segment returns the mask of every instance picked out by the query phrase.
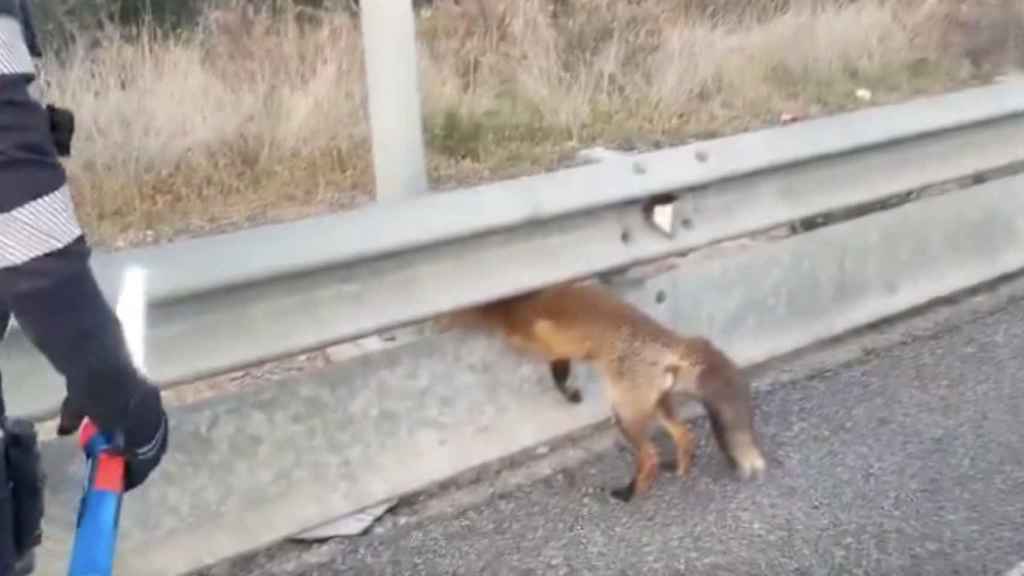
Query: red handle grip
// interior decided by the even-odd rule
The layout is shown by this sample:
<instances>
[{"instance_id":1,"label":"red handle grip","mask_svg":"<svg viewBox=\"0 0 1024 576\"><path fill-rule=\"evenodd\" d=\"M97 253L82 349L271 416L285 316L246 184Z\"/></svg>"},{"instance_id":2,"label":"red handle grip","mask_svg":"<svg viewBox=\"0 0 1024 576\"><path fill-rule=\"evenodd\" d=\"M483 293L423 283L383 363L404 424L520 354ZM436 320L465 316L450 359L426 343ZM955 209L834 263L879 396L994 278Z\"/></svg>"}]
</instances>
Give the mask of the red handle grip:
<instances>
[{"instance_id":1,"label":"red handle grip","mask_svg":"<svg viewBox=\"0 0 1024 576\"><path fill-rule=\"evenodd\" d=\"M124 489L124 473L125 465L123 456L108 449L103 449L96 455L95 470L90 487L100 490L121 493ZM90 419L86 418L83 422L80 430L79 439L80 445L84 450L88 444L100 431Z\"/></svg>"}]
</instances>

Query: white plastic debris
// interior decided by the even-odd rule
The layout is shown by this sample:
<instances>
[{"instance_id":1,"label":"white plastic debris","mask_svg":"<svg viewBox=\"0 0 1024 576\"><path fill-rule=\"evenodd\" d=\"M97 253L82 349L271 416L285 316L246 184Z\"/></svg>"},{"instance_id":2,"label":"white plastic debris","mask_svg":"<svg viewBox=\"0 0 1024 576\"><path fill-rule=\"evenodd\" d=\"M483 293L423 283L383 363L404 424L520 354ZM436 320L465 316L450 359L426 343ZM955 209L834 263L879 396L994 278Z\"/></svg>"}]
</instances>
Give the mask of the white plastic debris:
<instances>
[{"instance_id":1,"label":"white plastic debris","mask_svg":"<svg viewBox=\"0 0 1024 576\"><path fill-rule=\"evenodd\" d=\"M318 526L307 531L291 537L292 540L305 541L312 541L321 540L344 536L353 536L362 534L397 503L397 499L373 506Z\"/></svg>"},{"instance_id":2,"label":"white plastic debris","mask_svg":"<svg viewBox=\"0 0 1024 576\"><path fill-rule=\"evenodd\" d=\"M1006 576L1024 576L1024 562L1022 562L1007 572Z\"/></svg>"},{"instance_id":3,"label":"white plastic debris","mask_svg":"<svg viewBox=\"0 0 1024 576\"><path fill-rule=\"evenodd\" d=\"M779 118L779 122L784 125L792 123L801 120L802 116L798 114L794 113L790 113L782 113Z\"/></svg>"},{"instance_id":4,"label":"white plastic debris","mask_svg":"<svg viewBox=\"0 0 1024 576\"><path fill-rule=\"evenodd\" d=\"M601 146L597 146L578 151L576 155L578 161L585 162L591 162L596 163L600 162L621 160L629 158L631 155L626 152L612 150Z\"/></svg>"},{"instance_id":5,"label":"white plastic debris","mask_svg":"<svg viewBox=\"0 0 1024 576\"><path fill-rule=\"evenodd\" d=\"M665 234L671 236L674 231L673 222L674 224L674 213L675 203L668 203L655 206L651 218L654 225Z\"/></svg>"}]
</instances>

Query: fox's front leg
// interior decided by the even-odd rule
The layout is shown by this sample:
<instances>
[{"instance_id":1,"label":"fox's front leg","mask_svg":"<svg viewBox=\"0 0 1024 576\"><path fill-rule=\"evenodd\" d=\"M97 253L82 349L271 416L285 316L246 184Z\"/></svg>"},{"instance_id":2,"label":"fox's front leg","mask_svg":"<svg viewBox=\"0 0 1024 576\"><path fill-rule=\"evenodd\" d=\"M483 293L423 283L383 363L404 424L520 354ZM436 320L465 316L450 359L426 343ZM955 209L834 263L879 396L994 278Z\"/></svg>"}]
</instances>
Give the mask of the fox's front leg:
<instances>
[{"instance_id":1,"label":"fox's front leg","mask_svg":"<svg viewBox=\"0 0 1024 576\"><path fill-rule=\"evenodd\" d=\"M578 387L568 384L568 380L571 373L571 361L568 359L558 359L550 362L549 366L556 387L561 394L571 403L577 404L582 401L582 394Z\"/></svg>"},{"instance_id":2,"label":"fox's front leg","mask_svg":"<svg viewBox=\"0 0 1024 576\"><path fill-rule=\"evenodd\" d=\"M531 331L534 342L549 360L550 371L557 389L570 403L579 403L583 400L580 390L576 387L568 384L571 368L571 358L585 358L588 354L589 344L571 331L558 326L555 322L545 318L536 318L531 325Z\"/></svg>"}]
</instances>

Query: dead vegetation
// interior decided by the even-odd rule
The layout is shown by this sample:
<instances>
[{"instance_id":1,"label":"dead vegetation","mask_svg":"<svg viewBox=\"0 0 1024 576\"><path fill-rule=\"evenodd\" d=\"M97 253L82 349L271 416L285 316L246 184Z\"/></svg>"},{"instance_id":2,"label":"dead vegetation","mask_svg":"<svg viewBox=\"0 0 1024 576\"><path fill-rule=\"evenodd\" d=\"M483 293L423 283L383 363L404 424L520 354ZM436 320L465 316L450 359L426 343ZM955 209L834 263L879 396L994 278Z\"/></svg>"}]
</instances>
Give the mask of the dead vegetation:
<instances>
[{"instance_id":1,"label":"dead vegetation","mask_svg":"<svg viewBox=\"0 0 1024 576\"><path fill-rule=\"evenodd\" d=\"M768 125L785 115L807 117L867 105L855 95L863 87L872 93L871 105L968 85L1024 63L1024 4L1014 0L463 0L438 0L419 16L421 69L430 171L434 187L541 171L580 147L596 145L650 148ZM134 244L354 206L367 199L372 183L358 26L346 10L289 9L284 16L232 8L211 13L199 29L172 37L148 28L137 31L110 29L97 38L81 39L69 56L44 62L47 97L77 110L79 127L74 156L68 163L81 214L93 237L103 245Z\"/></svg>"}]
</instances>

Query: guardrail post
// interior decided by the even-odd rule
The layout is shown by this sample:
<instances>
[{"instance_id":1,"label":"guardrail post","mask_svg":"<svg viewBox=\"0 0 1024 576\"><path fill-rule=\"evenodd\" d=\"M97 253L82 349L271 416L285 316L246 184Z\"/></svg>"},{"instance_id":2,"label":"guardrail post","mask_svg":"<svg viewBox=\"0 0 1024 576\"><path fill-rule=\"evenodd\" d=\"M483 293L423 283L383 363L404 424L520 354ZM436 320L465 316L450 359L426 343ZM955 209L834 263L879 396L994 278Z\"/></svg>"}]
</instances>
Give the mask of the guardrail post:
<instances>
[{"instance_id":1,"label":"guardrail post","mask_svg":"<svg viewBox=\"0 0 1024 576\"><path fill-rule=\"evenodd\" d=\"M363 42L369 115L377 200L402 198L427 192L428 186L426 172L416 42L415 20L412 0L361 0L360 5L360 23Z\"/></svg>"}]
</instances>

